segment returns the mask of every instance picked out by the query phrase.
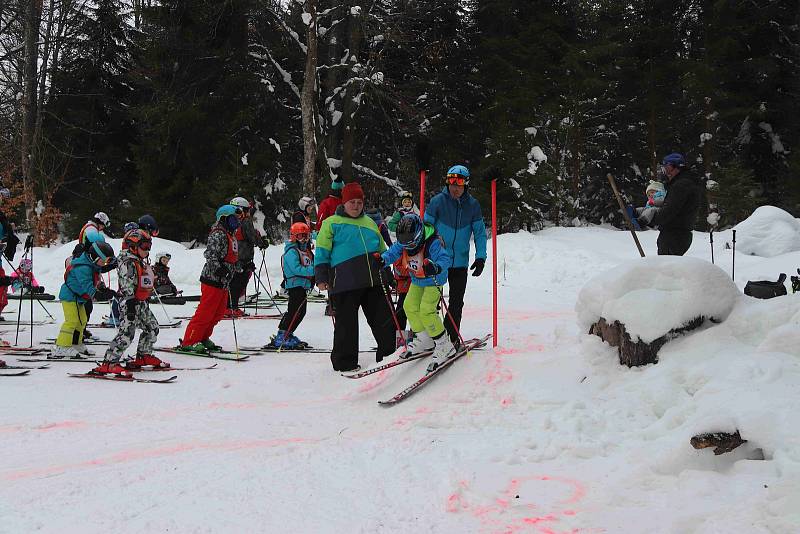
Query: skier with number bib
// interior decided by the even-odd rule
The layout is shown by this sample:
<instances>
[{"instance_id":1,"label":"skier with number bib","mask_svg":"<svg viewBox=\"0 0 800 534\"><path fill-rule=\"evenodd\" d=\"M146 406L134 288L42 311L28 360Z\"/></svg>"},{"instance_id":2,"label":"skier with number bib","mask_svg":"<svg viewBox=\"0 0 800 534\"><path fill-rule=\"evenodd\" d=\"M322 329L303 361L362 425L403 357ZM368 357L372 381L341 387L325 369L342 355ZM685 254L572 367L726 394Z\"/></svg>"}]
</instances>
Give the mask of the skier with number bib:
<instances>
[{"instance_id":1,"label":"skier with number bib","mask_svg":"<svg viewBox=\"0 0 800 534\"><path fill-rule=\"evenodd\" d=\"M268 346L273 348L298 349L308 347L307 343L296 337L294 333L306 314L307 304L307 294L314 284L314 258L310 227L302 222L294 222L290 230L290 241L286 242L281 262L284 275L285 285L289 296L288 307L280 322L277 334L271 341Z\"/></svg>"},{"instance_id":2,"label":"skier with number bib","mask_svg":"<svg viewBox=\"0 0 800 534\"><path fill-rule=\"evenodd\" d=\"M204 354L223 348L209 340L214 328L224 316L228 303L230 282L237 268L238 254L238 242L235 237L235 232L239 225L241 210L233 205L227 204L220 207L216 213L216 221L210 230L204 255L206 261L201 274L201 298L194 315L187 326L181 343L176 350L189 353Z\"/></svg>"},{"instance_id":3,"label":"skier with number bib","mask_svg":"<svg viewBox=\"0 0 800 534\"><path fill-rule=\"evenodd\" d=\"M432 362L428 365L428 372L432 372L444 361L456 354L456 348L447 335L444 325L437 311L437 306L442 295L442 286L446 283L451 262L451 258L442 239L431 224L424 224L417 214L409 214L402 217L397 226L397 242L382 254L375 254L376 259L385 266L399 260L406 266L411 277L411 285L405 299L403 307L415 337L407 346L400 347L394 354L402 359L428 352L433 352Z\"/></svg>"},{"instance_id":4,"label":"skier with number bib","mask_svg":"<svg viewBox=\"0 0 800 534\"><path fill-rule=\"evenodd\" d=\"M166 368L170 365L152 354L159 331L158 322L147 303L154 290L155 277L148 258L152 244L152 239L148 233L140 229L134 229L127 233L123 239L125 246L118 256L118 294L121 320L117 334L111 342L105 354L104 359L91 373L96 374L114 374L120 376L132 376L131 371L147 366L158 368ZM125 352L132 342L137 328L141 330L135 358L121 362Z\"/></svg>"}]
</instances>

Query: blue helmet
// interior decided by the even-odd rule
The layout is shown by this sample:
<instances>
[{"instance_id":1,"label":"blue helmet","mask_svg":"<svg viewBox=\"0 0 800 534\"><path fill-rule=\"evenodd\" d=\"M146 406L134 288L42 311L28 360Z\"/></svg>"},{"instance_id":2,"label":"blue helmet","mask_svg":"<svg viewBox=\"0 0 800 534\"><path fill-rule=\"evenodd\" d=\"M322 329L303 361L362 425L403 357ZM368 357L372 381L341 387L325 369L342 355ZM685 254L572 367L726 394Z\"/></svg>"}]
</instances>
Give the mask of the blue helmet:
<instances>
[{"instance_id":1,"label":"blue helmet","mask_svg":"<svg viewBox=\"0 0 800 534\"><path fill-rule=\"evenodd\" d=\"M235 215L242 210L235 206L228 204L222 206L217 210L216 215L217 220L221 222L229 232L235 232L240 225L239 218Z\"/></svg>"},{"instance_id":2,"label":"blue helmet","mask_svg":"<svg viewBox=\"0 0 800 534\"><path fill-rule=\"evenodd\" d=\"M419 247L424 240L424 226L420 218L417 214L411 213L403 216L397 226L396 234L398 242L407 250L413 250Z\"/></svg>"},{"instance_id":3,"label":"blue helmet","mask_svg":"<svg viewBox=\"0 0 800 534\"><path fill-rule=\"evenodd\" d=\"M470 172L468 168L462 165L454 165L448 169L447 174L456 174L468 178L470 177Z\"/></svg>"},{"instance_id":4,"label":"blue helmet","mask_svg":"<svg viewBox=\"0 0 800 534\"><path fill-rule=\"evenodd\" d=\"M664 157L662 161L662 165L672 165L679 168L683 168L687 165L684 156L679 153L671 153Z\"/></svg>"},{"instance_id":5,"label":"blue helmet","mask_svg":"<svg viewBox=\"0 0 800 534\"><path fill-rule=\"evenodd\" d=\"M222 219L230 215L236 215L237 209L235 206L228 204L222 206L217 210L216 215L216 220Z\"/></svg>"}]
</instances>

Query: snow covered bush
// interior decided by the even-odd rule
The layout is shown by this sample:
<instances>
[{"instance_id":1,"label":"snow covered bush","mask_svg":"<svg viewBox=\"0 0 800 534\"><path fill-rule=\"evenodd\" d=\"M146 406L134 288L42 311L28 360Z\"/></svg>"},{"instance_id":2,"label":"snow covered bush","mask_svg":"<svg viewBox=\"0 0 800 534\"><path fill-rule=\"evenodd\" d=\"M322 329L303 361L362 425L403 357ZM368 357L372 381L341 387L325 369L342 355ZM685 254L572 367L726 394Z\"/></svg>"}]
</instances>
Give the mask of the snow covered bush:
<instances>
[{"instance_id":1,"label":"snow covered bush","mask_svg":"<svg viewBox=\"0 0 800 534\"><path fill-rule=\"evenodd\" d=\"M756 209L753 214L735 227L737 234L737 251L747 254L764 257L772 257L791 252L800 250L800 221L784 210L773 206L763 206Z\"/></svg>"}]
</instances>

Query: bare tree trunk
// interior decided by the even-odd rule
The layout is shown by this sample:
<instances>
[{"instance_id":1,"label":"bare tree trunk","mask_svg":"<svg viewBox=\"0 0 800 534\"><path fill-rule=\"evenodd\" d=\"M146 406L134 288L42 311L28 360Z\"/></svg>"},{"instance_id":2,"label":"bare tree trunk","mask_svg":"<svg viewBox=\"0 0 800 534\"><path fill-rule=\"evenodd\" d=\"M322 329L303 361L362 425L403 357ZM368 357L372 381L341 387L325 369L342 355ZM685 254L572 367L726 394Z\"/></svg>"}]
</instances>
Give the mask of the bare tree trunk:
<instances>
[{"instance_id":1,"label":"bare tree trunk","mask_svg":"<svg viewBox=\"0 0 800 534\"><path fill-rule=\"evenodd\" d=\"M304 77L304 83L301 94L302 127L304 142L303 179L303 192L308 195L314 195L316 184L316 153L317 149L316 142L316 108L315 103L317 95L316 71L318 54L317 37L317 15L316 8L317 0L305 0L305 12L310 15L307 34L307 53Z\"/></svg>"},{"instance_id":2,"label":"bare tree trunk","mask_svg":"<svg viewBox=\"0 0 800 534\"><path fill-rule=\"evenodd\" d=\"M41 18L41 0L27 0L25 7L25 48L24 71L24 89L22 102L23 114L21 144L20 148L21 160L21 168L23 175L23 192L26 208L26 216L29 220L33 212L35 200L34 185L32 178L32 156L34 136L38 111L37 104L38 41Z\"/></svg>"},{"instance_id":3,"label":"bare tree trunk","mask_svg":"<svg viewBox=\"0 0 800 534\"><path fill-rule=\"evenodd\" d=\"M53 42L54 38L53 34L54 18L54 1L49 2L49 9L43 43L42 60L42 67L39 76L39 82L37 110L41 110L44 106L45 100L48 74L53 71L48 70L48 65L53 47ZM34 143L38 143L38 140L41 133L42 115L40 111L37 115L36 125L34 133Z\"/></svg>"},{"instance_id":4,"label":"bare tree trunk","mask_svg":"<svg viewBox=\"0 0 800 534\"><path fill-rule=\"evenodd\" d=\"M61 0L59 15L51 62L49 69L50 74L58 72L59 63L64 42L67 24L68 14L72 8L73 0ZM48 92L48 98L52 98L53 94L57 89L51 77L51 81Z\"/></svg>"},{"instance_id":5,"label":"bare tree trunk","mask_svg":"<svg viewBox=\"0 0 800 534\"><path fill-rule=\"evenodd\" d=\"M354 99L359 91L360 83L353 83L352 78L361 76L364 72L355 72L355 65L360 64L359 56L362 38L361 25L361 15L354 13L351 8L349 23L349 61L353 67L348 69L348 78L343 105L342 126L342 159L341 172L343 177L353 177L353 158L355 134L354 117L357 107ZM355 63L350 59L355 57Z\"/></svg>"}]
</instances>

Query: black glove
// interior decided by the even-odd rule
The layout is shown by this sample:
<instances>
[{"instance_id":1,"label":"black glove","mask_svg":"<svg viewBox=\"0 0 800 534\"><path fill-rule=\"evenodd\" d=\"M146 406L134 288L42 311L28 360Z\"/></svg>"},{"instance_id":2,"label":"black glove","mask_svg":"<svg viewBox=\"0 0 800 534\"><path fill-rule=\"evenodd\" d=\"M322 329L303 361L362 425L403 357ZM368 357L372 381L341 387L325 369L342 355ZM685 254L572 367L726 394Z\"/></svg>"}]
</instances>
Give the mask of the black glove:
<instances>
[{"instance_id":1,"label":"black glove","mask_svg":"<svg viewBox=\"0 0 800 534\"><path fill-rule=\"evenodd\" d=\"M33 287L32 289L32 293L37 294L43 294L45 290L44 286L41 286L37 287Z\"/></svg>"},{"instance_id":2,"label":"black glove","mask_svg":"<svg viewBox=\"0 0 800 534\"><path fill-rule=\"evenodd\" d=\"M224 266L221 266L217 268L215 272L215 276L219 278L226 278L229 276L229 272L228 268Z\"/></svg>"},{"instance_id":3,"label":"black glove","mask_svg":"<svg viewBox=\"0 0 800 534\"><path fill-rule=\"evenodd\" d=\"M472 270L472 276L477 277L481 275L484 269L485 263L485 259L481 258L476 258L470 267L470 270Z\"/></svg>"},{"instance_id":4,"label":"black glove","mask_svg":"<svg viewBox=\"0 0 800 534\"><path fill-rule=\"evenodd\" d=\"M269 244L269 240L267 236L262 236L258 244L256 245L262 250L268 248Z\"/></svg>"},{"instance_id":5,"label":"black glove","mask_svg":"<svg viewBox=\"0 0 800 534\"><path fill-rule=\"evenodd\" d=\"M437 275L442 271L439 265L433 262L429 259L425 259L423 263L423 270L426 276L433 276Z\"/></svg>"},{"instance_id":6,"label":"black glove","mask_svg":"<svg viewBox=\"0 0 800 534\"><path fill-rule=\"evenodd\" d=\"M8 276L0 276L0 287L4 287L9 286L12 284L12 278Z\"/></svg>"},{"instance_id":7,"label":"black glove","mask_svg":"<svg viewBox=\"0 0 800 534\"><path fill-rule=\"evenodd\" d=\"M382 256L380 252L375 252L371 254L373 255L372 256L378 265L382 268L385 266L385 263Z\"/></svg>"},{"instance_id":8,"label":"black glove","mask_svg":"<svg viewBox=\"0 0 800 534\"><path fill-rule=\"evenodd\" d=\"M130 299L125 302L126 308L126 318L130 321L135 320L138 301L134 299Z\"/></svg>"},{"instance_id":9,"label":"black glove","mask_svg":"<svg viewBox=\"0 0 800 534\"><path fill-rule=\"evenodd\" d=\"M252 261L251 261L246 264L244 269L245 271L254 272L256 271L256 267L254 262Z\"/></svg>"}]
</instances>

